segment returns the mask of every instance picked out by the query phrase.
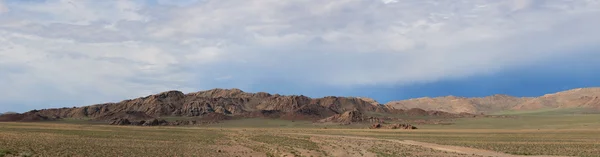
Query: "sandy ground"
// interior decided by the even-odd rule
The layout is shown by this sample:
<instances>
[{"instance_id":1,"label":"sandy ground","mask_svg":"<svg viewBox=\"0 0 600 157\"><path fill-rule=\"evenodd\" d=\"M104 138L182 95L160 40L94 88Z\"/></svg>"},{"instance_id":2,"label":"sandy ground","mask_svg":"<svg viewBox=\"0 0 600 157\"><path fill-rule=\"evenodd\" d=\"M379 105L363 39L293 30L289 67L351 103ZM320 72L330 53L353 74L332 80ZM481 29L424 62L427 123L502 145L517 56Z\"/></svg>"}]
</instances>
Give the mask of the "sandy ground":
<instances>
[{"instance_id":1,"label":"sandy ground","mask_svg":"<svg viewBox=\"0 0 600 157\"><path fill-rule=\"evenodd\" d=\"M63 125L40 123L0 123L0 153L10 149L13 153L6 156L18 155L25 153L33 153L37 156L195 156L205 156L258 157L293 156L316 157L322 156L347 157L403 156L410 157L414 156L425 157L513 157L520 156L487 150L459 146L434 144L435 141L422 142L416 138L409 140L400 139L384 134L394 134L399 131L379 130L371 130L367 132L355 129L291 129L276 129L260 128L256 129L238 128L224 129L190 127L192 128L172 127L131 127L84 125ZM571 140L594 144L594 138L587 138L597 132L588 135L571 137ZM427 130L419 130L420 133L435 132ZM464 136L471 136L470 131L465 131ZM537 147L536 143L532 143L531 147ZM391 137L395 139L387 139L383 137ZM413 134L419 136L426 134Z\"/></svg>"},{"instance_id":2,"label":"sandy ground","mask_svg":"<svg viewBox=\"0 0 600 157\"><path fill-rule=\"evenodd\" d=\"M349 136L333 135L309 134L293 133L296 135L300 135L318 137L337 138L358 139L362 140L381 141L387 141L401 144L406 145L410 145L428 148L441 151L456 153L464 155L482 156L489 157L558 157L556 156L528 156L514 155L498 152L486 150L472 148L456 146L445 145L441 145L432 143L421 142L409 140L398 140L382 139L366 137Z\"/></svg>"}]
</instances>

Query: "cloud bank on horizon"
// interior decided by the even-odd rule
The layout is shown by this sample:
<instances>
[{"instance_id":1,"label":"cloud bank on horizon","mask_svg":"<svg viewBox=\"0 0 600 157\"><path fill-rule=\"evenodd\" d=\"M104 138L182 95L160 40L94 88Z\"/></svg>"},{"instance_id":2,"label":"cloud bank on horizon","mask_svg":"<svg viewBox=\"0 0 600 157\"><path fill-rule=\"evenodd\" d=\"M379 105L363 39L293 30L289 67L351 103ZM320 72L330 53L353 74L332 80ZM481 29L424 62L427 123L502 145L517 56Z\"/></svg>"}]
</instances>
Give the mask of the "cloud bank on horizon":
<instances>
[{"instance_id":1,"label":"cloud bank on horizon","mask_svg":"<svg viewBox=\"0 0 600 157\"><path fill-rule=\"evenodd\" d=\"M377 85L405 85L463 78L527 66L533 63L551 61L567 56L591 54L600 42L600 0L480 0L340 0L332 1L312 0L292 1L270 0L189 0L181 1L159 0L134 0L130 1L110 0L0 0L0 94L0 108L7 108L11 104L38 104L36 108L49 106L45 102L64 102L81 105L131 98L173 89L189 92L218 87L234 87L251 90L256 83L267 81L290 83L317 87L341 87L348 88Z\"/></svg>"}]
</instances>

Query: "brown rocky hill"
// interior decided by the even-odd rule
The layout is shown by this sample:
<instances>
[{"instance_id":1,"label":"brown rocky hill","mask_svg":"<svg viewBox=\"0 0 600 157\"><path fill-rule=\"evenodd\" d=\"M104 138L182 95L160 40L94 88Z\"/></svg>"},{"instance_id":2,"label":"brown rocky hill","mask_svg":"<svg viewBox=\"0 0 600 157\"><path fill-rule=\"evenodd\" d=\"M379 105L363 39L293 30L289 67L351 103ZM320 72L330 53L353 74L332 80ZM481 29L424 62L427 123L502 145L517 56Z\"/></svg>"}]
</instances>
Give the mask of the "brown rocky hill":
<instances>
[{"instance_id":1,"label":"brown rocky hill","mask_svg":"<svg viewBox=\"0 0 600 157\"><path fill-rule=\"evenodd\" d=\"M546 95L528 100L513 107L510 109L517 110L529 110L547 108L573 108L577 107L586 108L600 108L600 88L579 88L575 89Z\"/></svg>"},{"instance_id":2,"label":"brown rocky hill","mask_svg":"<svg viewBox=\"0 0 600 157\"><path fill-rule=\"evenodd\" d=\"M113 112L96 117L95 116L95 120L106 120L118 119L137 120L145 120L155 118L155 117L148 115L143 112L137 111L127 111L123 112Z\"/></svg>"},{"instance_id":3,"label":"brown rocky hill","mask_svg":"<svg viewBox=\"0 0 600 157\"><path fill-rule=\"evenodd\" d=\"M400 101L393 101L385 104L387 107L395 109L403 109L420 108L426 110L442 111L452 113L459 113L463 112L470 113L491 113L509 110L529 110L553 108L573 108L577 107L594 108L600 109L600 88L580 88L537 97L514 97L506 95L497 95L482 97L471 98L451 96L431 98L428 97L404 100Z\"/></svg>"},{"instance_id":4,"label":"brown rocky hill","mask_svg":"<svg viewBox=\"0 0 600 157\"><path fill-rule=\"evenodd\" d=\"M23 122L45 121L56 120L60 118L58 117L51 117L40 114L36 112L28 112L26 113L20 114L16 113L4 114L0 115L0 122L18 121Z\"/></svg>"},{"instance_id":5,"label":"brown rocky hill","mask_svg":"<svg viewBox=\"0 0 600 157\"><path fill-rule=\"evenodd\" d=\"M312 98L300 95L285 96L261 92L257 93L248 93L238 89L213 89L211 90L185 94L179 91L169 91L144 97L113 103L100 104L81 107L35 110L23 114L26 115L37 115L45 117L62 118L90 118L100 120L137 117L143 118L169 116L184 116L188 117L201 116L213 113L218 113L232 116L255 117L266 117L295 119L300 118L319 119L348 111L357 110L365 112L389 112L389 108L373 101L366 101L362 98L348 97L334 97Z\"/></svg>"}]
</instances>

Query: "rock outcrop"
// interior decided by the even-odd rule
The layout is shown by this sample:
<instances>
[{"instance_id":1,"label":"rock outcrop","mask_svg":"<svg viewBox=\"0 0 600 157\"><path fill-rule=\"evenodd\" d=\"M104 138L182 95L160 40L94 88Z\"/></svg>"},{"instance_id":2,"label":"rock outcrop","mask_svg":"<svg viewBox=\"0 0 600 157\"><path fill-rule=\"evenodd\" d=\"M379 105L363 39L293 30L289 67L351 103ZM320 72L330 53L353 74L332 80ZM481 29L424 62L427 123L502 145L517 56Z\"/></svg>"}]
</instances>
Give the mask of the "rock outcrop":
<instances>
[{"instance_id":1,"label":"rock outcrop","mask_svg":"<svg viewBox=\"0 0 600 157\"><path fill-rule=\"evenodd\" d=\"M383 123L385 118L381 118L377 117L367 116L360 111L358 110L354 110L352 111L348 111L341 114L337 114L317 121L319 123L338 123L343 124L362 123Z\"/></svg>"},{"instance_id":2,"label":"rock outcrop","mask_svg":"<svg viewBox=\"0 0 600 157\"><path fill-rule=\"evenodd\" d=\"M362 122L366 120L366 119L363 115L359 110L355 110L351 111L348 111L341 114L337 114L327 118L319 120L318 122L323 123L334 123L349 124L357 122Z\"/></svg>"},{"instance_id":3,"label":"rock outcrop","mask_svg":"<svg viewBox=\"0 0 600 157\"><path fill-rule=\"evenodd\" d=\"M143 126L166 126L170 124L170 123L163 119L152 119L150 120L144 121L144 123L137 123L140 124Z\"/></svg>"},{"instance_id":4,"label":"rock outcrop","mask_svg":"<svg viewBox=\"0 0 600 157\"><path fill-rule=\"evenodd\" d=\"M418 128L414 126L409 124L392 124L386 125L379 123L375 123L368 128L373 129L398 129L411 130L416 129Z\"/></svg>"},{"instance_id":5,"label":"rock outcrop","mask_svg":"<svg viewBox=\"0 0 600 157\"><path fill-rule=\"evenodd\" d=\"M118 118L114 118L116 119L112 119L109 124L112 125L130 125L132 124L128 119Z\"/></svg>"},{"instance_id":6,"label":"rock outcrop","mask_svg":"<svg viewBox=\"0 0 600 157\"><path fill-rule=\"evenodd\" d=\"M155 118L152 116L148 115L143 112L139 111L125 111L123 112L110 112L108 113L95 118L95 120L110 120L119 119L138 120L142 120Z\"/></svg>"},{"instance_id":7,"label":"rock outcrop","mask_svg":"<svg viewBox=\"0 0 600 157\"><path fill-rule=\"evenodd\" d=\"M178 120L172 121L170 122L163 119L151 119L147 120L131 121L128 119L119 118L115 118L115 119L110 120L108 124L111 125L120 125L127 126L125 125L138 126L178 126L189 125L210 124L216 123L219 121L213 121L193 120Z\"/></svg>"},{"instance_id":8,"label":"rock outcrop","mask_svg":"<svg viewBox=\"0 0 600 157\"><path fill-rule=\"evenodd\" d=\"M416 129L418 128L409 124L390 124L392 125L387 125L387 128L390 129L402 129L409 130Z\"/></svg>"},{"instance_id":9,"label":"rock outcrop","mask_svg":"<svg viewBox=\"0 0 600 157\"><path fill-rule=\"evenodd\" d=\"M368 128L373 129L378 129L382 127L381 123L376 123L372 125Z\"/></svg>"}]
</instances>

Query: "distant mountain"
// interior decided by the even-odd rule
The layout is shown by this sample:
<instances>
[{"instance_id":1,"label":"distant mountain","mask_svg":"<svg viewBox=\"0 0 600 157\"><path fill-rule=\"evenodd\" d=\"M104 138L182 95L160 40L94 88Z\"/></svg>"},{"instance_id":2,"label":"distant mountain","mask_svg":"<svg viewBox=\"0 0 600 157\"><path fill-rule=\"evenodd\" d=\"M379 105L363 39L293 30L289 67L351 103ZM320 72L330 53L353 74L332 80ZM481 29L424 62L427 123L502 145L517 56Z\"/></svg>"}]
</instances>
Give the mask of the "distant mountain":
<instances>
[{"instance_id":1,"label":"distant mountain","mask_svg":"<svg viewBox=\"0 0 600 157\"><path fill-rule=\"evenodd\" d=\"M510 110L531 110L557 108L591 108L600 109L600 88L580 88L546 95L539 97L514 97L506 95L497 95L482 97L471 98L451 96L430 98L428 97L404 100L400 101L393 101L385 104L388 108L399 109L403 109L420 108L426 110L434 110L452 113L459 113L463 112L470 113L491 113Z\"/></svg>"},{"instance_id":2,"label":"distant mountain","mask_svg":"<svg viewBox=\"0 0 600 157\"><path fill-rule=\"evenodd\" d=\"M11 114L19 114L16 112L3 112L5 113L0 113L0 115Z\"/></svg>"},{"instance_id":3,"label":"distant mountain","mask_svg":"<svg viewBox=\"0 0 600 157\"><path fill-rule=\"evenodd\" d=\"M510 110L530 110L554 108L593 108L600 109L600 88L582 88L536 97L514 97L506 95L498 95L476 98L471 98L451 96L431 98L429 97L390 102L384 105L370 98L352 97L337 97L331 96L320 98L312 98L301 95L286 96L261 92L255 93L248 93L238 89L215 89L185 94L179 91L170 91L115 103L110 103L79 107L34 110L20 114L5 114L0 116L0 121L25 121L54 120L64 118L82 118L105 121L116 119L142 120L158 117L186 117L217 118L214 120L231 119L227 117L247 118L256 117L301 120L318 120L330 117L323 121L344 122L354 120L352 115L392 115L458 117L471 116L467 114L491 113Z\"/></svg>"},{"instance_id":4,"label":"distant mountain","mask_svg":"<svg viewBox=\"0 0 600 157\"><path fill-rule=\"evenodd\" d=\"M72 118L86 118L99 119L103 120L117 118L125 118L134 119L137 117L141 119L151 117L197 117L214 113L240 117L263 117L289 119L319 119L350 111L357 110L363 112L381 112L379 113L391 112L388 108L371 99L351 97L334 97L332 96L315 99L300 95L285 96L261 92L257 93L246 93L239 89L214 89L210 90L185 94L179 91L170 91L148 96L116 103L108 103L81 107L35 110L24 113L21 117L15 116L11 119L5 118L5 121L18 121L18 118L27 117L47 117L47 119Z\"/></svg>"},{"instance_id":5,"label":"distant mountain","mask_svg":"<svg viewBox=\"0 0 600 157\"><path fill-rule=\"evenodd\" d=\"M519 110L526 110L546 108L573 108L577 107L586 108L600 108L600 88L580 88L546 95L529 100L516 106L510 109Z\"/></svg>"}]
</instances>

